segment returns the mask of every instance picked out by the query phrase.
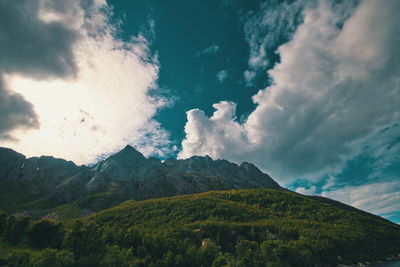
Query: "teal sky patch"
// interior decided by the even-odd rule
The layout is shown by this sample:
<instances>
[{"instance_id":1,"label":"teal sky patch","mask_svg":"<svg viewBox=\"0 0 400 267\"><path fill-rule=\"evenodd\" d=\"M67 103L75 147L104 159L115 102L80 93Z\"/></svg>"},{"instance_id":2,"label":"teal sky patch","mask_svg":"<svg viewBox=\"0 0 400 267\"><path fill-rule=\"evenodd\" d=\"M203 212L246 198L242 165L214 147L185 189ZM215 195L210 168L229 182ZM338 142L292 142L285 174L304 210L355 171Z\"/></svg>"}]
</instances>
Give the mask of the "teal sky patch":
<instances>
[{"instance_id":1,"label":"teal sky patch","mask_svg":"<svg viewBox=\"0 0 400 267\"><path fill-rule=\"evenodd\" d=\"M255 106L251 98L258 90L266 87L269 83L267 75L258 78L252 86L245 86L244 73L248 67L249 47L245 39L242 19L245 15L258 10L262 1L176 1L172 4L166 1L121 1L115 0L110 2L114 8L115 19L122 20L122 37L128 39L139 32L147 34L151 41L151 49L157 53L161 66L159 75L158 84L164 94L174 99L174 105L158 112L156 119L171 133L171 137L179 147L184 135L184 126L186 122L186 111L195 108L203 109L209 116L213 111L211 103L227 100L237 103L237 114L238 120L242 119L252 111ZM154 33L150 29L150 23L154 23Z\"/></svg>"}]
</instances>

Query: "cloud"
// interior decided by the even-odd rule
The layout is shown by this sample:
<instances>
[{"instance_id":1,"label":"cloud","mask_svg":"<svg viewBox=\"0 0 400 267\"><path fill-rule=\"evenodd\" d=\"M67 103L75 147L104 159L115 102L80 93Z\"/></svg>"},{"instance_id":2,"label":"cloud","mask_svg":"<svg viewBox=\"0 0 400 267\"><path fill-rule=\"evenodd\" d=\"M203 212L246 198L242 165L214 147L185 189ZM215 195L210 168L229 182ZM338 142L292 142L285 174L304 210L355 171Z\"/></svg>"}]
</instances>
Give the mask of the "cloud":
<instances>
[{"instance_id":1,"label":"cloud","mask_svg":"<svg viewBox=\"0 0 400 267\"><path fill-rule=\"evenodd\" d=\"M346 186L338 188L334 183L332 176L322 188L317 188L317 186L299 187L295 189L296 192L307 195L318 195L336 200L374 214L382 216L395 222L400 222L400 211L398 205L400 202L400 181L397 180L393 181L370 183L362 185L352 186Z\"/></svg>"},{"instance_id":2,"label":"cloud","mask_svg":"<svg viewBox=\"0 0 400 267\"><path fill-rule=\"evenodd\" d=\"M13 139L9 134L10 131L19 128L27 129L32 128L38 128L38 120L35 113L32 105L28 102L19 94L13 93L6 89L0 76L0 122L1 120L0 129L0 139L6 140Z\"/></svg>"},{"instance_id":3,"label":"cloud","mask_svg":"<svg viewBox=\"0 0 400 267\"><path fill-rule=\"evenodd\" d=\"M309 187L311 188L299 187L294 191L301 194L310 195L314 195L316 190L316 187L314 186Z\"/></svg>"},{"instance_id":4,"label":"cloud","mask_svg":"<svg viewBox=\"0 0 400 267\"><path fill-rule=\"evenodd\" d=\"M41 49L46 51L42 58L38 56L31 59L37 62L37 70L31 70L27 65L20 70L15 67L15 60L3 60L2 65L11 67L2 75L10 95L24 98L29 104L28 115L33 109L40 124L40 129L13 128L8 134L13 139L1 140L0 145L11 147L29 156L46 154L69 159L81 164L94 162L100 156L112 153L128 144L134 145L147 155L154 154L164 155L169 153L171 145L168 134L153 117L159 109L169 105L170 101L158 93L157 81L159 69L157 57L150 51L148 41L143 35L133 36L127 41L118 40L118 25L110 24L110 17L112 10L105 1L79 1L44 0L40 1L22 1L21 12L30 7L32 2L38 3L35 7L36 20L32 27L38 27L39 36L26 35L27 41L36 38L44 38ZM54 24L66 31L71 31L74 37L66 40L63 47L46 41L58 37L46 28ZM18 110L12 107L9 113L18 114ZM32 50L36 43L32 40Z\"/></svg>"},{"instance_id":5,"label":"cloud","mask_svg":"<svg viewBox=\"0 0 400 267\"><path fill-rule=\"evenodd\" d=\"M400 85L400 52L397 47L400 40L399 27L400 19L395 11L400 9L400 2L393 0L379 1L363 1L354 9L352 3L333 4L327 1L322 1L315 7L310 7L304 10L301 24L296 29L290 41L277 48L281 61L267 72L273 82L268 88L259 91L252 99L258 106L241 125L235 120L233 103L226 102L222 105L214 105L216 111L212 117L208 118L199 110L188 112L188 121L185 128L186 138L182 143L182 150L180 157L184 158L194 154L209 155L215 158L225 158L237 161L251 161L284 183L305 177L314 181L341 170L345 162L363 151L365 147L375 147L368 143L373 136L379 136L382 130L395 124L400 118L398 109ZM215 114L229 114L220 123L215 123ZM398 128L393 128L396 136L400 135Z\"/></svg>"},{"instance_id":6,"label":"cloud","mask_svg":"<svg viewBox=\"0 0 400 267\"><path fill-rule=\"evenodd\" d=\"M53 20L47 22L41 18L51 12L55 17L60 10L57 10L56 5L45 5L46 1L32 0L23 0L19 1L0 1L0 48L2 55L0 59L0 68L3 73L20 73L39 78L47 78L50 76L64 76L73 75L76 71L72 47L78 37L77 32L67 24L62 23L61 21Z\"/></svg>"},{"instance_id":7,"label":"cloud","mask_svg":"<svg viewBox=\"0 0 400 267\"><path fill-rule=\"evenodd\" d=\"M212 54L216 54L220 49L220 47L214 43L214 44L209 47L205 48L204 50L198 51L197 51L195 55L197 56L195 57L199 57L203 55Z\"/></svg>"},{"instance_id":8,"label":"cloud","mask_svg":"<svg viewBox=\"0 0 400 267\"><path fill-rule=\"evenodd\" d=\"M0 139L11 139L10 132L17 128L22 128L26 129L38 127L38 121L37 114L35 114L33 106L20 95L9 91L4 81L4 75L10 73L17 73L40 79L51 77L69 76L73 76L76 70L72 48L79 35L68 25L56 20L52 20L47 22L41 18L47 13L58 11L65 11L66 7L61 10L61 0L58 4L50 5L48 1L30 0L23 0L19 1L0 1L0 50L2 55L0 58L0 97L1 109L0 116L2 123L0 130Z\"/></svg>"},{"instance_id":9,"label":"cloud","mask_svg":"<svg viewBox=\"0 0 400 267\"><path fill-rule=\"evenodd\" d=\"M245 38L249 46L250 50L248 63L249 67L244 73L244 77L247 85L250 86L256 76L260 73L265 74L266 69L276 60L276 56L275 52L278 47L289 40L299 24L303 21L302 12L305 7L309 5L313 5L316 1L305 1L301 0L293 1L282 1L274 0L272 1L267 1L261 5L259 11L245 14L242 19L244 22L244 30Z\"/></svg>"},{"instance_id":10,"label":"cloud","mask_svg":"<svg viewBox=\"0 0 400 267\"><path fill-rule=\"evenodd\" d=\"M224 155L229 154L230 159L236 158L239 161L241 151L237 148L247 149L247 145L245 141L246 136L243 127L235 121L235 116L236 104L232 102L224 101L213 105L216 110L209 119L202 110L194 109L187 112L188 121L185 127L186 138L183 140L182 145L183 149L178 156L181 158L186 158L195 155L209 155L215 158L219 158L219 155ZM231 150L228 148L234 148Z\"/></svg>"},{"instance_id":11,"label":"cloud","mask_svg":"<svg viewBox=\"0 0 400 267\"><path fill-rule=\"evenodd\" d=\"M227 79L229 75L228 76L228 71L226 70L222 70L218 72L216 76L216 77L220 83L222 83Z\"/></svg>"},{"instance_id":12,"label":"cloud","mask_svg":"<svg viewBox=\"0 0 400 267\"><path fill-rule=\"evenodd\" d=\"M359 186L350 186L338 189L338 190L322 192L322 196L334 199L353 206L360 209L376 214L387 217L392 217L399 215L400 191L400 181L396 181L392 182L388 182L376 183Z\"/></svg>"},{"instance_id":13,"label":"cloud","mask_svg":"<svg viewBox=\"0 0 400 267\"><path fill-rule=\"evenodd\" d=\"M254 78L256 78L257 74L257 72L255 71L250 70L246 70L245 72L244 70L244 76L245 82L247 86L251 86L253 83Z\"/></svg>"}]
</instances>

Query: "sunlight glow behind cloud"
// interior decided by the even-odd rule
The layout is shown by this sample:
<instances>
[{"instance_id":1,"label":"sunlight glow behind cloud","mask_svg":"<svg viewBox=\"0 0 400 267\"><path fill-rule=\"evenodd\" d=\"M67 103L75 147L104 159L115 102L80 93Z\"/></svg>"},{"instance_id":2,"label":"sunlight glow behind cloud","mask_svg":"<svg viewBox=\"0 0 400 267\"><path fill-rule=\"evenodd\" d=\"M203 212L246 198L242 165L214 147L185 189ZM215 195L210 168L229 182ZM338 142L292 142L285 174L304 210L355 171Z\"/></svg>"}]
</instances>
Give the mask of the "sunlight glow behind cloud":
<instances>
[{"instance_id":1,"label":"sunlight glow behind cloud","mask_svg":"<svg viewBox=\"0 0 400 267\"><path fill-rule=\"evenodd\" d=\"M168 104L168 100L161 97L149 97L149 91L156 89L159 68L157 58L151 55L146 39L142 36L133 37L128 43L115 38L116 28L108 22L107 6L100 2L90 18L84 18L82 11L71 14L40 14L48 20L69 21L73 18L75 22L69 26L79 33L79 38L72 48L75 59L77 72L73 77L45 78L38 79L12 72L3 76L10 90L20 93L27 101L32 103L39 119L40 129L16 130L12 133L15 140L6 140L1 142L1 146L9 146L29 156L46 154L68 159L80 164L93 162L99 155L112 153L129 143L138 146L147 155L157 153L163 155L168 149L169 142L168 135L153 118L158 109Z\"/></svg>"}]
</instances>

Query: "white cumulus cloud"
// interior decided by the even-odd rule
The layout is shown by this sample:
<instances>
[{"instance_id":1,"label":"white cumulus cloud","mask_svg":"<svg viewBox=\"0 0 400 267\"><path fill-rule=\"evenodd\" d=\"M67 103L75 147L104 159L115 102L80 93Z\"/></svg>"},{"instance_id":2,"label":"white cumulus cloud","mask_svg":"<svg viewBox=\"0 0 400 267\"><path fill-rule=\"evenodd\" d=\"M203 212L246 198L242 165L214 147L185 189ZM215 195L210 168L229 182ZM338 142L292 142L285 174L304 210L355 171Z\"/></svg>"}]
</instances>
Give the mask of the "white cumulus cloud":
<instances>
[{"instance_id":1,"label":"white cumulus cloud","mask_svg":"<svg viewBox=\"0 0 400 267\"><path fill-rule=\"evenodd\" d=\"M303 177L316 180L325 175L337 171L347 159L357 154L361 148L365 146L364 142L384 128L389 127L399 121L400 117L398 106L400 99L400 51L398 47L400 40L399 16L400 2L395 0L376 1L368 0L362 2L348 15L349 6L344 3L338 5L327 1L319 1L318 6L307 8L303 13L303 22L297 28L289 42L279 47L280 62L267 72L273 83L267 88L258 92L252 99L258 105L242 125L234 118L235 103L223 102L213 106L217 111L208 119L201 110L192 110L188 112L188 120L185 128L186 138L182 143L181 159L195 154L208 155L214 158L225 158L236 161L251 161L284 183Z\"/></svg>"}]
</instances>

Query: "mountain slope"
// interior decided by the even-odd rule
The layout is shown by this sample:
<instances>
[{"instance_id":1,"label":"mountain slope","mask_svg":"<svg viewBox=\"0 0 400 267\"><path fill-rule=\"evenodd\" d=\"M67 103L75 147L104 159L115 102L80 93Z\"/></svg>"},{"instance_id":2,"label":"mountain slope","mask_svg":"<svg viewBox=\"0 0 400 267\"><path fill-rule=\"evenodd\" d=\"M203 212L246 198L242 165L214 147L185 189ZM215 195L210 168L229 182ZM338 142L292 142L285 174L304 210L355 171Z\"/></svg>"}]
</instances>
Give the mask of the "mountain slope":
<instances>
[{"instance_id":1,"label":"mountain slope","mask_svg":"<svg viewBox=\"0 0 400 267\"><path fill-rule=\"evenodd\" d=\"M138 201L127 201L117 206L67 224L64 233L54 235L59 238L58 246L48 243L54 250L31 250L34 246L22 246L20 250L12 249L0 256L6 264L26 261L29 267L40 261L50 263L57 262L58 266L109 266L261 266L336 266L340 264L353 264L359 262L371 262L400 253L400 226L378 217L341 204L331 203L322 199L316 199L288 191L268 189L253 189L247 190L214 191L196 194ZM53 222L52 230L57 224Z\"/></svg>"},{"instance_id":2,"label":"mountain slope","mask_svg":"<svg viewBox=\"0 0 400 267\"><path fill-rule=\"evenodd\" d=\"M104 231L115 231L115 237L118 241L118 229L129 229L138 231L143 236L160 236L176 238L177 243L183 237L190 240L194 245L200 247L208 242L213 242L221 253L227 253L234 257L238 266L264 266L269 263L293 266L311 266L318 263L325 265L335 265L339 263L352 263L362 261L375 261L389 255L398 255L400 251L400 226L373 215L342 204L331 203L322 198L316 199L287 191L264 189L249 190L216 191L199 194L149 200L138 202L127 201L114 208L100 212L83 220L87 223L94 223L101 226Z\"/></svg>"},{"instance_id":3,"label":"mountain slope","mask_svg":"<svg viewBox=\"0 0 400 267\"><path fill-rule=\"evenodd\" d=\"M195 156L184 160L168 159L164 162L154 158L146 158L131 146L126 146L123 150L92 166L77 166L71 162L51 157L28 158L10 149L0 148L0 208L12 213L19 212L39 217L49 214L52 218L65 217L78 217L113 206L127 199L134 199L139 200L157 197L190 194L215 190L258 188L267 188L282 189L279 185L266 174L253 165L245 162L240 165L223 160L212 160L209 156L203 157Z\"/></svg>"},{"instance_id":4,"label":"mountain slope","mask_svg":"<svg viewBox=\"0 0 400 267\"><path fill-rule=\"evenodd\" d=\"M9 211L20 211L24 209L26 205L33 202L37 202L45 196L49 195L58 185L70 177L86 169L86 167L78 167L72 162L45 156L29 158L10 149L0 148L0 208ZM35 208L41 208L38 202Z\"/></svg>"}]
</instances>

